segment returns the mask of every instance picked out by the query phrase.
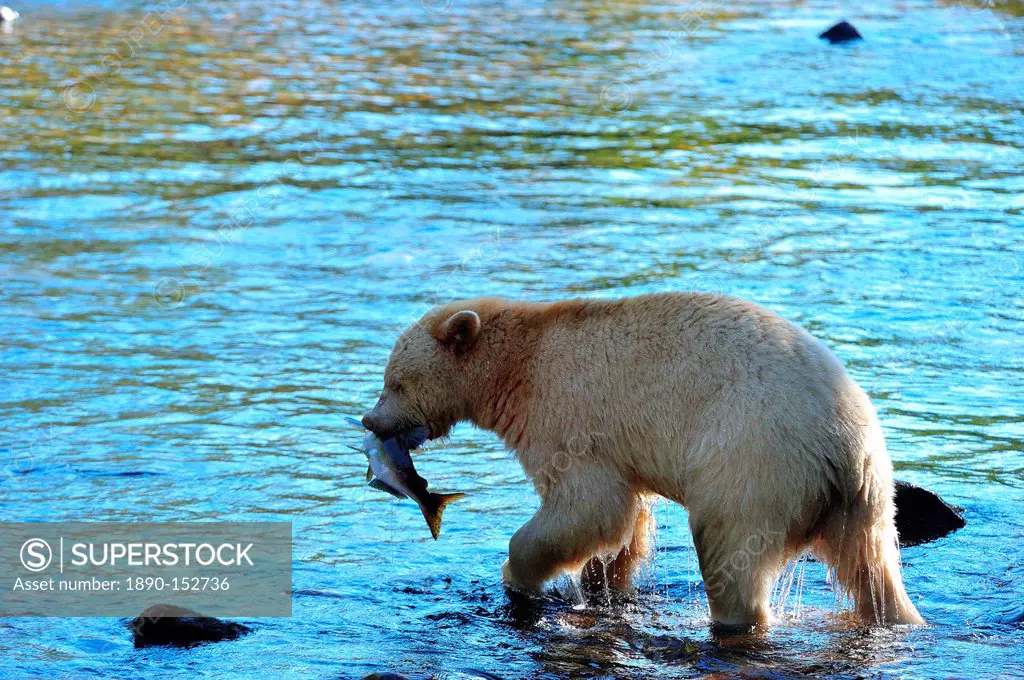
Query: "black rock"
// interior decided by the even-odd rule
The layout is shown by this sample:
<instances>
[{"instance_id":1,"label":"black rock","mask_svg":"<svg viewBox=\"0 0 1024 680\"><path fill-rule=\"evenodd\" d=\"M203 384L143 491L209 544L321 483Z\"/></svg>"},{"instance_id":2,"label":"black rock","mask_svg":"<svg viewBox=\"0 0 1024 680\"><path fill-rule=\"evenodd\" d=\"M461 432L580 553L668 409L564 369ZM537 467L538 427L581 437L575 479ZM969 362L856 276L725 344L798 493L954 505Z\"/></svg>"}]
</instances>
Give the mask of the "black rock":
<instances>
[{"instance_id":1,"label":"black rock","mask_svg":"<svg viewBox=\"0 0 1024 680\"><path fill-rule=\"evenodd\" d=\"M913 546L932 541L942 537L965 526L966 522L963 517L960 510L945 503L937 494L909 483L895 481L896 526L901 547Z\"/></svg>"},{"instance_id":2,"label":"black rock","mask_svg":"<svg viewBox=\"0 0 1024 680\"><path fill-rule=\"evenodd\" d=\"M380 673L374 672L369 675L364 677L363 680L409 680L404 676L390 672Z\"/></svg>"},{"instance_id":3,"label":"black rock","mask_svg":"<svg viewBox=\"0 0 1024 680\"><path fill-rule=\"evenodd\" d=\"M819 35L818 38L828 40L831 44L835 44L859 40L863 40L862 36L853 25L848 22L843 20L833 26Z\"/></svg>"},{"instance_id":4,"label":"black rock","mask_svg":"<svg viewBox=\"0 0 1024 680\"><path fill-rule=\"evenodd\" d=\"M198 644L236 639L250 632L251 628L239 623L222 621L218 619L204 616L189 609L167 604L156 604L148 608L128 624L133 632L135 648L158 646L190 647Z\"/></svg>"}]
</instances>

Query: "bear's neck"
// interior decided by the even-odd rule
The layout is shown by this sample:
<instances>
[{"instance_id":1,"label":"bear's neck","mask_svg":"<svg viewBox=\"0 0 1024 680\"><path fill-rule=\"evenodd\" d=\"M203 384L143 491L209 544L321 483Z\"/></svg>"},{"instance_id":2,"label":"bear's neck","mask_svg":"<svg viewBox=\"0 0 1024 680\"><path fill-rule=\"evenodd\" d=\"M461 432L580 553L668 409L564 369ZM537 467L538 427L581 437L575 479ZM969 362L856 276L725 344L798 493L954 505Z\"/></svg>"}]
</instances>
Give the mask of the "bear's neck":
<instances>
[{"instance_id":1,"label":"bear's neck","mask_svg":"<svg viewBox=\"0 0 1024 680\"><path fill-rule=\"evenodd\" d=\"M479 368L474 377L474 382L480 392L471 399L471 419L476 426L495 432L509 448L517 449L525 445L528 433L530 396L533 374L540 343L543 320L537 317L534 305L517 305L503 310L487 322L488 332L480 353L474 362Z\"/></svg>"}]
</instances>

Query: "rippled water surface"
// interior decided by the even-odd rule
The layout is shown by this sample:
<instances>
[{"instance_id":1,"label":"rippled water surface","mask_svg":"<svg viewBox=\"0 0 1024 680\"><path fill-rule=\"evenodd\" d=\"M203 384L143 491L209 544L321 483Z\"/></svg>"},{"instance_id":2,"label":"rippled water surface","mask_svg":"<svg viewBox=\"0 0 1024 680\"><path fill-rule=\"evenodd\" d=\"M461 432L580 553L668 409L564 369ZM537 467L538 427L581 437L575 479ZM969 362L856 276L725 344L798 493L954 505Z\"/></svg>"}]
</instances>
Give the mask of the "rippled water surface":
<instances>
[{"instance_id":1,"label":"rippled water surface","mask_svg":"<svg viewBox=\"0 0 1024 680\"><path fill-rule=\"evenodd\" d=\"M239 641L187 650L135 651L119 619L0 620L0 675L12 677L356 677L385 668L416 677L1019 677L1024 601L1022 277L1024 23L1020 3L910 1L840 6L833 2L515 2L271 3L168 0L165 4L26 2L19 20L0 34L0 339L0 507L10 520L288 520L294 523L294 617L248 621L257 632ZM943 540L903 551L909 591L932 626L916 630L857 630L844 621L819 563L803 562L778 598L781 623L761 639L713 637L683 509L661 503L657 555L635 600L575 605L570 591L532 607L510 605L498 583L508 539L538 505L530 484L494 436L464 426L416 458L432 488L470 493L448 511L441 541L432 542L415 507L364 487L365 460L345 447L358 436L343 418L372 406L390 347L400 329L434 303L483 294L540 299L573 295L612 296L681 289L716 290L752 298L805 325L832 347L877 401L899 477L926 486L966 509L967 528ZM832 48L814 36L846 10L868 40Z\"/></svg>"}]
</instances>

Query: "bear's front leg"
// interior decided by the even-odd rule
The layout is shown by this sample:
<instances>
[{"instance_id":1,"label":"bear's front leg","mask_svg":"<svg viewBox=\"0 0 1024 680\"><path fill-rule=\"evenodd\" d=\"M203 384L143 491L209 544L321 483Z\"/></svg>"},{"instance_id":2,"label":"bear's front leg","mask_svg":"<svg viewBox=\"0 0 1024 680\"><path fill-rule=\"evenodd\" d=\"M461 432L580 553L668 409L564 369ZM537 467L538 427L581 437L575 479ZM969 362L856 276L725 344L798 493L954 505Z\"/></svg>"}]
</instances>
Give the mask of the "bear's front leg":
<instances>
[{"instance_id":1,"label":"bear's front leg","mask_svg":"<svg viewBox=\"0 0 1024 680\"><path fill-rule=\"evenodd\" d=\"M633 587L633 577L643 563L649 559L655 527L655 522L649 500L641 499L637 506L636 517L632 524L632 534L623 537L622 542L624 546L611 561L600 555L591 558L584 567L582 573L583 585L592 592L601 592L608 588L624 592L631 592Z\"/></svg>"},{"instance_id":2,"label":"bear's front leg","mask_svg":"<svg viewBox=\"0 0 1024 680\"><path fill-rule=\"evenodd\" d=\"M587 560L600 553L617 554L630 537L640 503L638 497L621 474L614 470L595 467L592 460L578 463L546 488L540 509L510 540L509 557L502 570L503 584L512 589L538 593L543 583L564 571L578 571Z\"/></svg>"}]
</instances>

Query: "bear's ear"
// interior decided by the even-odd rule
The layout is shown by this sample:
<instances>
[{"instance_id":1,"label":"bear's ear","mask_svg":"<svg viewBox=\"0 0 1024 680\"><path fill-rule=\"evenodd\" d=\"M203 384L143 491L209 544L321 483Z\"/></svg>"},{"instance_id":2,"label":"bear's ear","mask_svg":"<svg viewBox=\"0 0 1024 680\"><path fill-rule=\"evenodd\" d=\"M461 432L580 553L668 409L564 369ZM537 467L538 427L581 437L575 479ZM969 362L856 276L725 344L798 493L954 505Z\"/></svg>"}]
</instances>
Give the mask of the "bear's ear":
<instances>
[{"instance_id":1,"label":"bear's ear","mask_svg":"<svg viewBox=\"0 0 1024 680\"><path fill-rule=\"evenodd\" d=\"M463 310L454 314L445 321L442 327L440 341L446 346L451 348L458 354L469 350L475 343L479 335L481 327L481 321L479 315L471 310Z\"/></svg>"}]
</instances>

